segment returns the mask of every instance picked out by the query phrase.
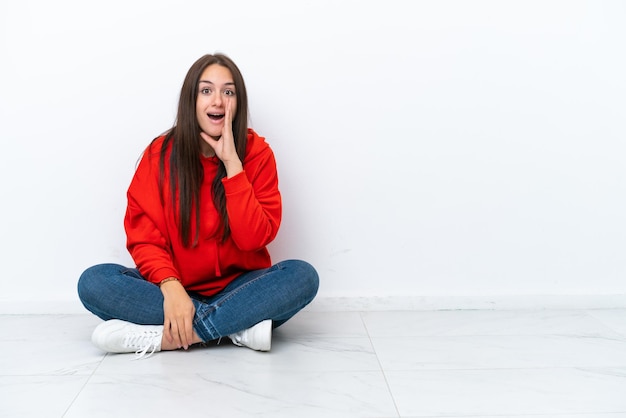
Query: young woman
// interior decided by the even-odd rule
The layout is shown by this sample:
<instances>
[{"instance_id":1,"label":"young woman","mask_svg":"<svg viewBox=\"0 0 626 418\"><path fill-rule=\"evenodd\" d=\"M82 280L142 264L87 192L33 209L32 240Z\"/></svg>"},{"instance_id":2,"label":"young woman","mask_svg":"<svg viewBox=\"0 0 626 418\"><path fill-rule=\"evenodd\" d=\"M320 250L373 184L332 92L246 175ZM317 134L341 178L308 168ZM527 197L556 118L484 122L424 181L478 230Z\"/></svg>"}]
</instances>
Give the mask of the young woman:
<instances>
[{"instance_id":1,"label":"young woman","mask_svg":"<svg viewBox=\"0 0 626 418\"><path fill-rule=\"evenodd\" d=\"M92 336L93 344L108 352L135 352L140 356L162 350L187 349L190 345L215 340L228 336L237 345L261 351L270 351L272 329L281 325L312 301L318 290L318 276L314 268L304 261L288 260L273 265L266 246L276 237L281 219L282 208L275 159L270 146L248 126L248 101L243 77L234 62L224 54L202 56L190 68L182 86L175 126L164 135L154 139L144 152L128 190L128 203L124 223L127 236L127 247L137 267L131 268L113 264L101 264L87 269L78 280L78 295L87 309L105 321L96 328Z\"/></svg>"}]
</instances>

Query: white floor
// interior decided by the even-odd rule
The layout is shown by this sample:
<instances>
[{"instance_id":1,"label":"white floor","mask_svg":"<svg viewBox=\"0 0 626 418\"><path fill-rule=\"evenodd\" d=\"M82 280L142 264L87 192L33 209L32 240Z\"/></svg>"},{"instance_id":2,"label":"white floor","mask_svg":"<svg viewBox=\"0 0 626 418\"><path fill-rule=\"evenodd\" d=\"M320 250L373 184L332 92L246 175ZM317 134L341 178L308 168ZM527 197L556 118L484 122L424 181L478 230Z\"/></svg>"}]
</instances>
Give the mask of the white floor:
<instances>
[{"instance_id":1,"label":"white floor","mask_svg":"<svg viewBox=\"0 0 626 418\"><path fill-rule=\"evenodd\" d=\"M626 418L626 310L569 311L444 311L422 312L304 312L276 331L271 353L259 353L224 342L219 346L192 349L188 352L161 352L148 359L133 361L133 355L105 355L90 344L89 337L99 320L89 315L0 316L0 417L63 417L67 418L200 416L205 417L435 417L509 417Z\"/></svg>"}]
</instances>

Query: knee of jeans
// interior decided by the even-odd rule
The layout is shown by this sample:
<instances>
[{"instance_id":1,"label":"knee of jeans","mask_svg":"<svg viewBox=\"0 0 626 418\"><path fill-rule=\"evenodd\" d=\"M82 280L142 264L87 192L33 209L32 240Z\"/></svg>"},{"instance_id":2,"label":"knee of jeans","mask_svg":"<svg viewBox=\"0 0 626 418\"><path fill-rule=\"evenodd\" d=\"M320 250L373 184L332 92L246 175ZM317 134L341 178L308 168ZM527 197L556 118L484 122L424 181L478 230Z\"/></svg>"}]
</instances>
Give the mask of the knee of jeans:
<instances>
[{"instance_id":1,"label":"knee of jeans","mask_svg":"<svg viewBox=\"0 0 626 418\"><path fill-rule=\"evenodd\" d=\"M310 300L312 301L315 296L317 295L319 288L319 276L316 270L314 269L313 268L313 273L310 278L309 280L311 288L311 296Z\"/></svg>"},{"instance_id":2,"label":"knee of jeans","mask_svg":"<svg viewBox=\"0 0 626 418\"><path fill-rule=\"evenodd\" d=\"M299 274L298 274L301 284L301 290L308 295L310 302L315 297L318 291L319 287L319 276L316 270L312 265L305 261L299 260L290 260L295 264Z\"/></svg>"},{"instance_id":3,"label":"knee of jeans","mask_svg":"<svg viewBox=\"0 0 626 418\"><path fill-rule=\"evenodd\" d=\"M102 278L105 268L112 266L108 264L100 264L87 268L80 276L78 280L77 287L78 294L79 298L83 302L90 299L93 295L98 293L95 289Z\"/></svg>"},{"instance_id":4,"label":"knee of jeans","mask_svg":"<svg viewBox=\"0 0 626 418\"><path fill-rule=\"evenodd\" d=\"M96 275L92 274L95 266L87 269L81 274L78 280L77 285L77 290L79 298L82 301L89 298L90 291L92 287L93 278Z\"/></svg>"}]
</instances>

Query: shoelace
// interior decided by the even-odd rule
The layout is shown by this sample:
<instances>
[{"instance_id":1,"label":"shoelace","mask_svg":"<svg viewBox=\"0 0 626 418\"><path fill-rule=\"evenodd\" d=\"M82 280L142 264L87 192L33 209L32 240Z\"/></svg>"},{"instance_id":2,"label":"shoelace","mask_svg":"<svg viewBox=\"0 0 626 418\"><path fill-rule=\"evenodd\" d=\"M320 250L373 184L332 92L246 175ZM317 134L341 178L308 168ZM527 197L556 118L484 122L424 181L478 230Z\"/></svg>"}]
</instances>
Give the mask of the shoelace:
<instances>
[{"instance_id":1,"label":"shoelace","mask_svg":"<svg viewBox=\"0 0 626 418\"><path fill-rule=\"evenodd\" d=\"M132 332L127 335L124 340L124 345L130 348L136 348L135 359L148 358L155 352L159 345L159 341L161 337L160 333L156 331L143 331L141 332ZM147 352L151 349L150 353Z\"/></svg>"},{"instance_id":2,"label":"shoelace","mask_svg":"<svg viewBox=\"0 0 626 418\"><path fill-rule=\"evenodd\" d=\"M241 341L245 340L245 336L247 332L247 330L243 330L234 334L232 334L228 336L235 345L240 346L244 346L243 342Z\"/></svg>"}]
</instances>

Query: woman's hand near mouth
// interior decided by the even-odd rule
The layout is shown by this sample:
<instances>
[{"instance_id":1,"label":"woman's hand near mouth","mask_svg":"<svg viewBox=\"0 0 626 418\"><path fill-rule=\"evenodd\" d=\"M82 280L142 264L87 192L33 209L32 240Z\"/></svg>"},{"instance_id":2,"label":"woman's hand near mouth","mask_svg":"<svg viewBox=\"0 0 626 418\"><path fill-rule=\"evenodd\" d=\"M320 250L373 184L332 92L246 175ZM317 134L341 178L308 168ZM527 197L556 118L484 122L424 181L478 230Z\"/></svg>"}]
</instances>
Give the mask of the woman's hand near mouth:
<instances>
[{"instance_id":1,"label":"woman's hand near mouth","mask_svg":"<svg viewBox=\"0 0 626 418\"><path fill-rule=\"evenodd\" d=\"M224 164L229 178L243 171L242 163L237 154L234 142L234 138L232 128L232 121L233 117L232 110L234 99L226 99L226 101L224 122L221 135L217 140L204 132L200 134L203 140L214 150L215 154Z\"/></svg>"}]
</instances>

